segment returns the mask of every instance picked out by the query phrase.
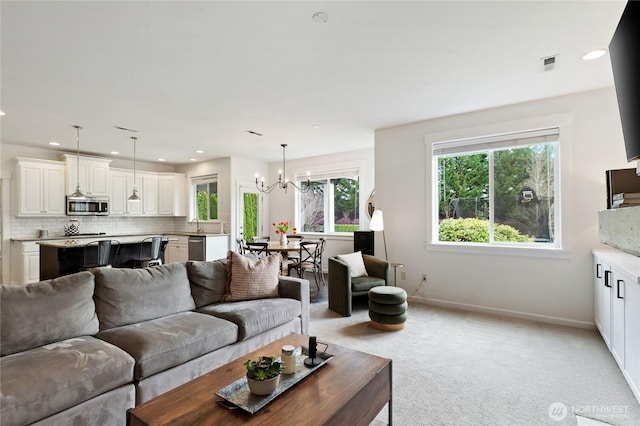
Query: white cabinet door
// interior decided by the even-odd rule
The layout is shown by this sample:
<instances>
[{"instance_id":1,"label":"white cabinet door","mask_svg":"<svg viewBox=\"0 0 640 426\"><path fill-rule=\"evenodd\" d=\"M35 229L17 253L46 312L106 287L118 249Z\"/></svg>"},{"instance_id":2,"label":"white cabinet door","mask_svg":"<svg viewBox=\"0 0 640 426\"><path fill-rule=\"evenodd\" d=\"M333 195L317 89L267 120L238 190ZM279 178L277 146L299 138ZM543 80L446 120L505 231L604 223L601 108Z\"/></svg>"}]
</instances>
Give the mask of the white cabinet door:
<instances>
[{"instance_id":1,"label":"white cabinet door","mask_svg":"<svg viewBox=\"0 0 640 426\"><path fill-rule=\"evenodd\" d=\"M625 325L624 335L625 343L625 376L636 398L640 401L640 285L637 278L623 276L625 289L625 315L624 319Z\"/></svg>"},{"instance_id":2,"label":"white cabinet door","mask_svg":"<svg viewBox=\"0 0 640 426\"><path fill-rule=\"evenodd\" d=\"M127 173L119 171L111 170L109 174L109 179L110 183L109 188L109 215L124 215L127 211Z\"/></svg>"},{"instance_id":3,"label":"white cabinet door","mask_svg":"<svg viewBox=\"0 0 640 426\"><path fill-rule=\"evenodd\" d=\"M186 175L182 174L168 174L160 173L158 176L158 215L179 216L184 216L186 209L186 187Z\"/></svg>"},{"instance_id":4,"label":"white cabinet door","mask_svg":"<svg viewBox=\"0 0 640 426\"><path fill-rule=\"evenodd\" d=\"M64 174L64 164L60 162L16 158L17 162L16 176L17 176L15 193L18 198L16 203L17 209L17 215L23 216L34 215L65 215Z\"/></svg>"},{"instance_id":5,"label":"white cabinet door","mask_svg":"<svg viewBox=\"0 0 640 426\"><path fill-rule=\"evenodd\" d=\"M108 195L108 186L109 164L108 162L100 161L90 161L88 164L88 169L87 171L89 184L88 185L89 191L91 191L91 195Z\"/></svg>"},{"instance_id":6,"label":"white cabinet door","mask_svg":"<svg viewBox=\"0 0 640 426\"><path fill-rule=\"evenodd\" d=\"M141 175L142 187L141 198L142 196L142 213L145 215L158 215L158 178L156 174L145 174L147 173Z\"/></svg>"},{"instance_id":7,"label":"white cabinet door","mask_svg":"<svg viewBox=\"0 0 640 426\"><path fill-rule=\"evenodd\" d=\"M165 263L182 262L186 262L188 259L188 236L173 236L173 235L168 237L171 239L175 239L178 241L169 241L169 242L165 251Z\"/></svg>"},{"instance_id":8,"label":"white cabinet door","mask_svg":"<svg viewBox=\"0 0 640 426\"><path fill-rule=\"evenodd\" d=\"M40 257L39 253L24 253L23 256L23 271L24 275L23 280L24 283L34 283L40 281Z\"/></svg>"},{"instance_id":9,"label":"white cabinet door","mask_svg":"<svg viewBox=\"0 0 640 426\"><path fill-rule=\"evenodd\" d=\"M43 201L44 211L50 215L65 215L65 206L64 179L64 169L60 166L54 166L48 165L44 168Z\"/></svg>"}]
</instances>

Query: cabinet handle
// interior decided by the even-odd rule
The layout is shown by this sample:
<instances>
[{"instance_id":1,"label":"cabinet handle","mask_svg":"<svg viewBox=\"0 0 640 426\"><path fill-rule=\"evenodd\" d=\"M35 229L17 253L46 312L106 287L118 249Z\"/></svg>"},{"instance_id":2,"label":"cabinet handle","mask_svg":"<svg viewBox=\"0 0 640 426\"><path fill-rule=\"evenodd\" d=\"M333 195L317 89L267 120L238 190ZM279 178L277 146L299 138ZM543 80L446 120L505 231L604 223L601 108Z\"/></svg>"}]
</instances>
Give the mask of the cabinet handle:
<instances>
[{"instance_id":1,"label":"cabinet handle","mask_svg":"<svg viewBox=\"0 0 640 426\"><path fill-rule=\"evenodd\" d=\"M621 284L624 284L624 281L622 280L617 280L617 298L622 299L624 299L624 297L620 296L620 290Z\"/></svg>"},{"instance_id":2,"label":"cabinet handle","mask_svg":"<svg viewBox=\"0 0 640 426\"><path fill-rule=\"evenodd\" d=\"M605 272L604 279L605 277L604 283L605 287L611 288L612 287L609 282L609 278L611 274L611 271L607 270L605 270Z\"/></svg>"},{"instance_id":3,"label":"cabinet handle","mask_svg":"<svg viewBox=\"0 0 640 426\"><path fill-rule=\"evenodd\" d=\"M596 278L602 278L601 270L602 266L603 265L598 263L596 266Z\"/></svg>"}]
</instances>

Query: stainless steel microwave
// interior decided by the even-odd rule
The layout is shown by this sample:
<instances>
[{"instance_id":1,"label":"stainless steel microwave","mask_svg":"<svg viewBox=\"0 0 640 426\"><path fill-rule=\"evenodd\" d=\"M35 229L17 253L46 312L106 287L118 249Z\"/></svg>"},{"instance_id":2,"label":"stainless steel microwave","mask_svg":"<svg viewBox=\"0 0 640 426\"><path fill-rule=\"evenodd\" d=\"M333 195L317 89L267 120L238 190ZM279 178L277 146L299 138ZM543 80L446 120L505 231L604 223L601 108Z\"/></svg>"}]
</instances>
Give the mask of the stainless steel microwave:
<instances>
[{"instance_id":1,"label":"stainless steel microwave","mask_svg":"<svg viewBox=\"0 0 640 426\"><path fill-rule=\"evenodd\" d=\"M70 196L66 196L66 213L68 216L91 215L109 215L109 198L105 196L97 196L82 198L78 198Z\"/></svg>"}]
</instances>

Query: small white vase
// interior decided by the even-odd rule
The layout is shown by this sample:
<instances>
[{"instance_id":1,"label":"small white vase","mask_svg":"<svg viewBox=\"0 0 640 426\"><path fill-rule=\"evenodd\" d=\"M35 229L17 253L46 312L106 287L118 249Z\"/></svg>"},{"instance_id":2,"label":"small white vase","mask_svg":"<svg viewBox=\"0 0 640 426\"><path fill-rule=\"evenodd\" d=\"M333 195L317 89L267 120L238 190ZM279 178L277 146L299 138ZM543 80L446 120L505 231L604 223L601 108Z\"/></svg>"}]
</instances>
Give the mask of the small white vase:
<instances>
[{"instance_id":1,"label":"small white vase","mask_svg":"<svg viewBox=\"0 0 640 426\"><path fill-rule=\"evenodd\" d=\"M280 244L283 245L287 245L288 243L287 235L285 234L281 234L280 237Z\"/></svg>"},{"instance_id":2,"label":"small white vase","mask_svg":"<svg viewBox=\"0 0 640 426\"><path fill-rule=\"evenodd\" d=\"M248 385L251 393L260 396L267 395L273 392L278 386L280 378L280 375L271 378L266 380L261 381L257 381L252 379L247 378Z\"/></svg>"}]
</instances>

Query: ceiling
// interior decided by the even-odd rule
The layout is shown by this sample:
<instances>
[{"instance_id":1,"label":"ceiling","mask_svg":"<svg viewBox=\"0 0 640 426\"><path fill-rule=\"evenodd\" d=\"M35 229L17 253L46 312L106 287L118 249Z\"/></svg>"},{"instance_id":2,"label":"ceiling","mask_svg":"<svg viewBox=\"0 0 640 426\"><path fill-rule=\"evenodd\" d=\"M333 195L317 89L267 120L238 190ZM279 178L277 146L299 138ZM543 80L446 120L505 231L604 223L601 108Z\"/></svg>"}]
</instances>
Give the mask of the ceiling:
<instances>
[{"instance_id":1,"label":"ceiling","mask_svg":"<svg viewBox=\"0 0 640 426\"><path fill-rule=\"evenodd\" d=\"M604 87L613 83L608 55L593 61L580 60L586 51L607 47L624 7L625 1L452 1L256 2L188 1L158 2L82 1L4 2L0 2L1 69L0 108L6 114L0 118L2 143L51 148L49 141L60 142L60 150L75 151L77 135L71 125L81 125L81 153L107 156L116 149L122 158L132 158L131 133L113 128L117 126L138 130L137 159L154 162L160 157L173 164L230 156L274 162L281 158L280 143L288 143L287 158L298 158L373 147L374 129L427 119ZM557 54L557 70L542 72L541 58ZM312 16L321 11L329 15L328 23L315 23Z\"/></svg>"}]
</instances>

